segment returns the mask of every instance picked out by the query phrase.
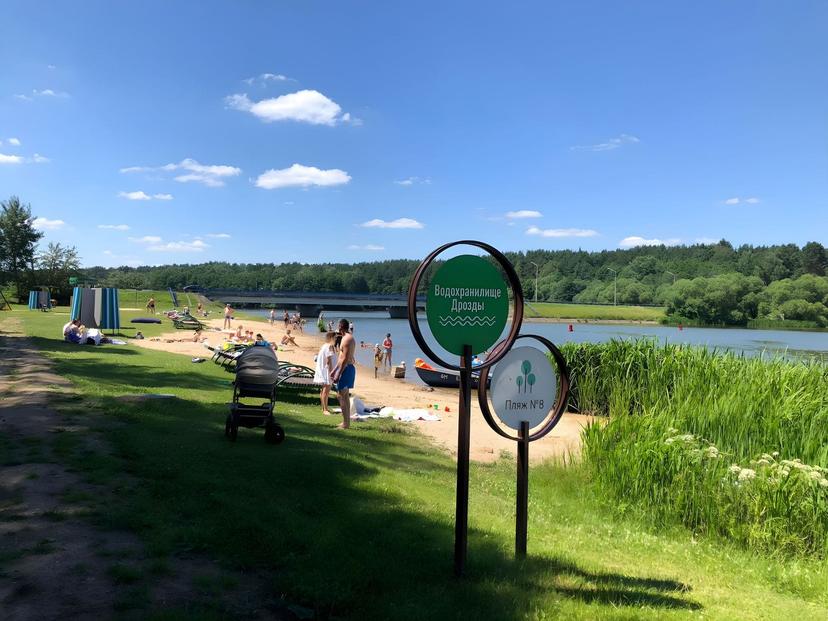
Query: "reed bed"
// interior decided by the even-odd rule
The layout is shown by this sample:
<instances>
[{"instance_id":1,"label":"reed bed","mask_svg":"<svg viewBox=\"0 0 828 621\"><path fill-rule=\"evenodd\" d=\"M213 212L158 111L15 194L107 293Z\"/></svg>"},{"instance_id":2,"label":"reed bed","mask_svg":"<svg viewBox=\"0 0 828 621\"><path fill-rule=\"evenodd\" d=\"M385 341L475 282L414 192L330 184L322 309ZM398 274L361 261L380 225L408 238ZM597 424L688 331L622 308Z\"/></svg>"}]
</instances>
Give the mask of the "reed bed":
<instances>
[{"instance_id":1,"label":"reed bed","mask_svg":"<svg viewBox=\"0 0 828 621\"><path fill-rule=\"evenodd\" d=\"M583 458L599 488L623 510L643 510L659 523L680 522L702 533L716 533L763 551L826 556L828 544L828 366L815 362L792 362L777 358L751 358L694 347L662 344L647 340L570 345L563 349L575 380L574 398L580 410L610 416L609 424L590 426L584 433Z\"/></svg>"}]
</instances>

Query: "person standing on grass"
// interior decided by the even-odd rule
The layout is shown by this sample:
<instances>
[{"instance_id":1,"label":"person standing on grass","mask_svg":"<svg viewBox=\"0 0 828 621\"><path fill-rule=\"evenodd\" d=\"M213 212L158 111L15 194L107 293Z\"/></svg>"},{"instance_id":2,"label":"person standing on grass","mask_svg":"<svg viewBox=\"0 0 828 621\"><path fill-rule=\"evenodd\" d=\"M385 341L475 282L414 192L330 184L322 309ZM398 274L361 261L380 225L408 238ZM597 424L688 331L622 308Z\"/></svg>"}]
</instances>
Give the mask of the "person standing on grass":
<instances>
[{"instance_id":1,"label":"person standing on grass","mask_svg":"<svg viewBox=\"0 0 828 621\"><path fill-rule=\"evenodd\" d=\"M393 343L391 339L391 334L387 333L382 345L384 352L384 360L390 370L392 367L392 360L391 362L392 355Z\"/></svg>"},{"instance_id":2,"label":"person standing on grass","mask_svg":"<svg viewBox=\"0 0 828 621\"><path fill-rule=\"evenodd\" d=\"M316 358L315 374L313 379L314 383L322 386L320 394L323 415L332 415L328 409L329 397L333 381L331 377L334 365L333 363L334 357L333 345L336 335L333 331L326 333L325 343L320 348Z\"/></svg>"},{"instance_id":3,"label":"person standing on grass","mask_svg":"<svg viewBox=\"0 0 828 621\"><path fill-rule=\"evenodd\" d=\"M231 329L231 322L233 314L233 310L229 303L225 305L224 314L224 322L223 329Z\"/></svg>"},{"instance_id":4,"label":"person standing on grass","mask_svg":"<svg viewBox=\"0 0 828 621\"><path fill-rule=\"evenodd\" d=\"M146 310L154 315L156 314L156 303L154 297L150 297L146 305Z\"/></svg>"},{"instance_id":5,"label":"person standing on grass","mask_svg":"<svg viewBox=\"0 0 828 621\"><path fill-rule=\"evenodd\" d=\"M338 326L338 331L341 336L339 359L332 373L332 380L337 384L338 398L342 412L343 421L338 427L347 430L350 426L350 390L354 388L356 375L355 360L355 341L349 330L350 322L346 319L340 319Z\"/></svg>"}]
</instances>

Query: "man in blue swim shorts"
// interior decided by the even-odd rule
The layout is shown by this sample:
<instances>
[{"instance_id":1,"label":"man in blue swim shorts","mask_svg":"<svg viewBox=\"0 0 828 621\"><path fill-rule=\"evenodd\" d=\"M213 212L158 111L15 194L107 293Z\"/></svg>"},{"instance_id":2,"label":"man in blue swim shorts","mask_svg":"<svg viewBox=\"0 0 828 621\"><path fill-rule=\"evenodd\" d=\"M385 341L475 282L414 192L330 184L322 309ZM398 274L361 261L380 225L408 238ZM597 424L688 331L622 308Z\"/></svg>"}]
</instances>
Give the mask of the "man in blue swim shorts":
<instances>
[{"instance_id":1,"label":"man in blue swim shorts","mask_svg":"<svg viewBox=\"0 0 828 621\"><path fill-rule=\"evenodd\" d=\"M340 348L338 361L332 373L332 380L336 383L338 398L342 412L343 421L338 428L348 429L350 425L350 390L354 388L356 375L355 360L355 339L349 331L350 322L346 319L340 319L338 326L338 332L341 336Z\"/></svg>"}]
</instances>

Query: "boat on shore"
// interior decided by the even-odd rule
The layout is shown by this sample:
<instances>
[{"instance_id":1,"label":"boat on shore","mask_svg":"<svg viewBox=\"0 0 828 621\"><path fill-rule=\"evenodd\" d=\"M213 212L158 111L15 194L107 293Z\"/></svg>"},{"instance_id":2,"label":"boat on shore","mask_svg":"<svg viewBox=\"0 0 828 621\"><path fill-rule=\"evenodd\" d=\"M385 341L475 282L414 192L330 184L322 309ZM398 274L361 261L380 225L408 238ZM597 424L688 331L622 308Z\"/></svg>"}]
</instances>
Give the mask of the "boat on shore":
<instances>
[{"instance_id":1,"label":"boat on shore","mask_svg":"<svg viewBox=\"0 0 828 621\"><path fill-rule=\"evenodd\" d=\"M415 364L415 368L417 373L420 378L426 385L437 388L459 388L460 384L460 376L458 372L431 368L426 366ZM472 377L472 388L477 390L479 383L479 372L473 372ZM487 387L490 382L490 376L487 380Z\"/></svg>"}]
</instances>

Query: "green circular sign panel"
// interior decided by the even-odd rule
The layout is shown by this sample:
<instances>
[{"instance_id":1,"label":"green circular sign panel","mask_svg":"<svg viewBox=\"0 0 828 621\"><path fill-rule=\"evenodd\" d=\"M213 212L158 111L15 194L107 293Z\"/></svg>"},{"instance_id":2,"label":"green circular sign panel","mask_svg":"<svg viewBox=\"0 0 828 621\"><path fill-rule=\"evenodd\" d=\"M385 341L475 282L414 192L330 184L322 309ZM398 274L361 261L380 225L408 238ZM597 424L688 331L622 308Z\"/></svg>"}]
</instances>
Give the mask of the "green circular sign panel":
<instances>
[{"instance_id":1,"label":"green circular sign panel","mask_svg":"<svg viewBox=\"0 0 828 621\"><path fill-rule=\"evenodd\" d=\"M453 354L462 355L464 345L470 345L473 353L480 353L488 349L499 340L507 321L509 306L508 287L500 272L489 262L480 257L472 255L461 255L445 262L438 270L430 282L427 294L426 307L427 320L433 336L442 347Z\"/></svg>"}]
</instances>

